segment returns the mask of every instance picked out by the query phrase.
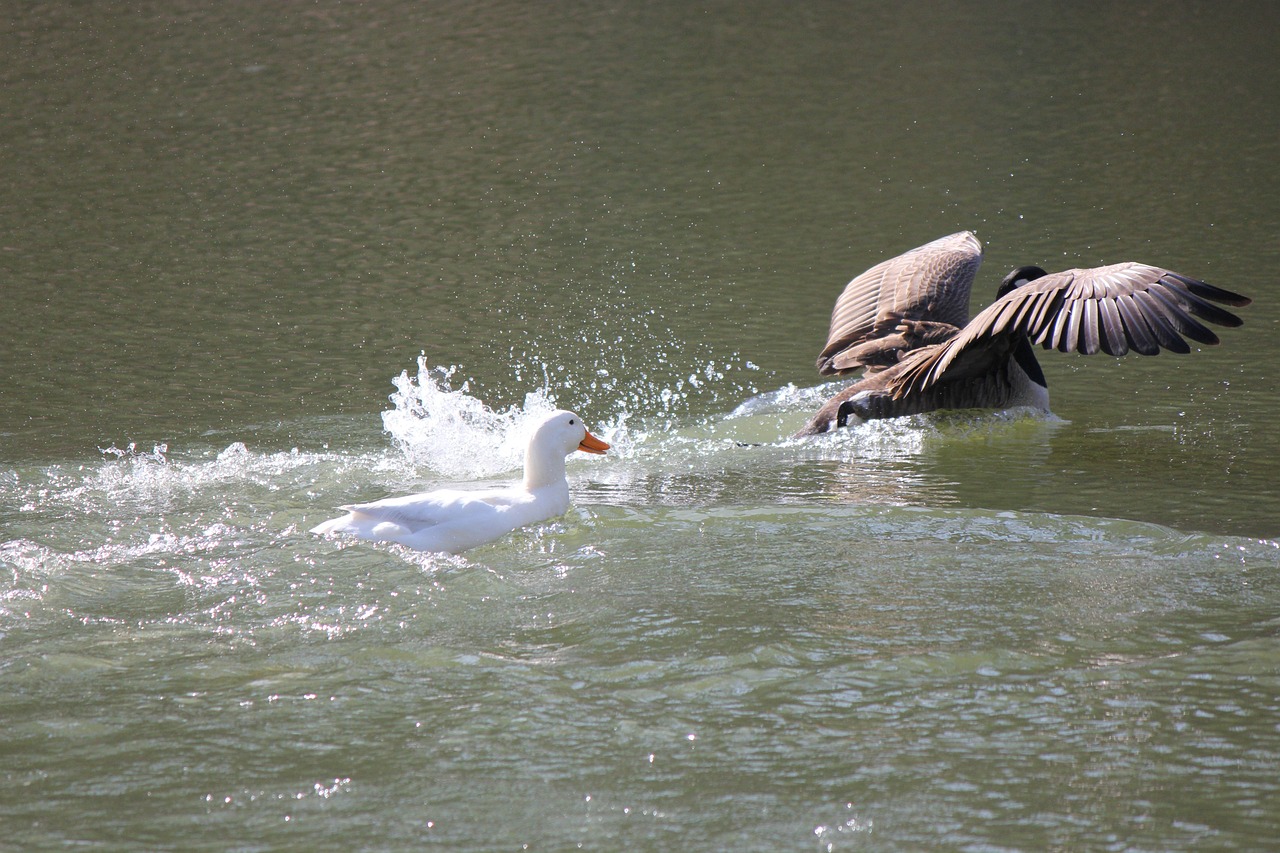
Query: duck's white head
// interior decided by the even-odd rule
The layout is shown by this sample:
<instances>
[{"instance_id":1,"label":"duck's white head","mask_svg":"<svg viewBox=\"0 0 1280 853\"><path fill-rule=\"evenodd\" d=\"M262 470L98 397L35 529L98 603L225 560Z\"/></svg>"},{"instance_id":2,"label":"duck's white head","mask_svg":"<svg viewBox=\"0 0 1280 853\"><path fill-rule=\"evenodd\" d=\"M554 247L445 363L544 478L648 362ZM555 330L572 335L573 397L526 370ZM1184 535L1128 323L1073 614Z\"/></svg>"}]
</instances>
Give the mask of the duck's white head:
<instances>
[{"instance_id":1,"label":"duck's white head","mask_svg":"<svg viewBox=\"0 0 1280 853\"><path fill-rule=\"evenodd\" d=\"M564 459L568 454L578 450L595 454L604 454L610 445L591 434L579 416L571 411L561 410L551 414L534 429L527 446L525 462L525 484L527 488L535 488L564 480Z\"/></svg>"}]
</instances>

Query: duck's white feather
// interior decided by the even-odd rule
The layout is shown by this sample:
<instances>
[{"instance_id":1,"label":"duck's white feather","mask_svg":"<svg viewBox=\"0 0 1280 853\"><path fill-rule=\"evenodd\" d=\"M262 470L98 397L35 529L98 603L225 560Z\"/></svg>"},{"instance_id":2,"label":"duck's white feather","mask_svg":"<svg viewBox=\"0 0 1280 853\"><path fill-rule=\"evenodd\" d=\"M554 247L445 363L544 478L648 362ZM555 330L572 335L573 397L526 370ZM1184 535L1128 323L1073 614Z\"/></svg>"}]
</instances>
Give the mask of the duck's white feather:
<instances>
[{"instance_id":1,"label":"duck's white feather","mask_svg":"<svg viewBox=\"0 0 1280 853\"><path fill-rule=\"evenodd\" d=\"M588 433L576 414L560 411L547 418L534 432L526 452L524 482L510 487L470 491L446 489L342 507L348 514L321 523L310 531L316 534L344 534L370 540L396 542L418 550L457 553L492 541L520 527L562 515L569 508L570 498L565 471L565 455L578 449L599 453L609 446Z\"/></svg>"},{"instance_id":2,"label":"duck's white feather","mask_svg":"<svg viewBox=\"0 0 1280 853\"><path fill-rule=\"evenodd\" d=\"M348 514L317 526L312 532L321 534L340 533L378 541L393 541L418 550L457 553L494 540L520 527L563 514L570 506L567 483L563 489L550 486L532 491L516 486L509 489L470 492L447 490L399 497L343 507Z\"/></svg>"}]
</instances>

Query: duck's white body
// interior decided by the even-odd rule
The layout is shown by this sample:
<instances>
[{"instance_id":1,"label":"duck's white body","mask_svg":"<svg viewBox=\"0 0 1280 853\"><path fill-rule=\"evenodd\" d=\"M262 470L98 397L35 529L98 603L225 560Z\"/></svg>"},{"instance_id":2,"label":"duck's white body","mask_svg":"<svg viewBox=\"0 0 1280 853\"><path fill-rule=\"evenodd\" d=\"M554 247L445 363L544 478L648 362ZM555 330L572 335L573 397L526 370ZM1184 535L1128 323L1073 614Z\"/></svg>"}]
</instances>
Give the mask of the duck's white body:
<instances>
[{"instance_id":1,"label":"duck's white body","mask_svg":"<svg viewBox=\"0 0 1280 853\"><path fill-rule=\"evenodd\" d=\"M543 421L532 434L526 451L524 482L508 487L473 491L443 490L385 499L369 503L344 506L347 514L319 524L310 531L316 534L346 534L369 540L396 542L417 550L457 553L491 542L518 528L564 514L571 504L564 457L575 450L601 454L610 446L590 434L575 413L560 410Z\"/></svg>"}]
</instances>

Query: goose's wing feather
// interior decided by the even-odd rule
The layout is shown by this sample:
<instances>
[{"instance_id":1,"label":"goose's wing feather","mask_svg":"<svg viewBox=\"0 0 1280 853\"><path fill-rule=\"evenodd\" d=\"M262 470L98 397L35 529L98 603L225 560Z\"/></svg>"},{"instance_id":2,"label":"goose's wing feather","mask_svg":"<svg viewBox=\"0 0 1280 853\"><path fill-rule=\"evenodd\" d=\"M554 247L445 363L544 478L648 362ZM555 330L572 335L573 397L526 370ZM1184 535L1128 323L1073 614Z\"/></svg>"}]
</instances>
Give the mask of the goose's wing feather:
<instances>
[{"instance_id":1,"label":"goose's wing feather","mask_svg":"<svg viewBox=\"0 0 1280 853\"><path fill-rule=\"evenodd\" d=\"M874 361L864 361L857 349L862 344L893 334L904 319L963 326L967 318L971 287L982 258L982 247L975 235L965 231L936 240L876 265L848 283L833 307L827 341L817 361L818 371L825 375L840 374L875 365ZM893 344L895 360L902 345ZM872 348L878 355L885 347Z\"/></svg>"},{"instance_id":2,"label":"goose's wing feather","mask_svg":"<svg viewBox=\"0 0 1280 853\"><path fill-rule=\"evenodd\" d=\"M1206 345L1218 344L1219 338L1199 320L1227 327L1240 326L1242 319L1217 305L1244 306L1252 301L1246 297L1162 268L1131 262L1090 269L1075 269L1047 275L1014 289L983 310L955 338L910 360L896 376L893 391L894 398L918 394L939 383L979 376L994 363L1005 361L1021 337L1048 349L1086 354L1103 352L1117 357L1131 351L1153 356L1163 349L1184 354L1191 349L1182 336Z\"/></svg>"},{"instance_id":3,"label":"goose's wing feather","mask_svg":"<svg viewBox=\"0 0 1280 853\"><path fill-rule=\"evenodd\" d=\"M907 354L896 367L869 375L835 395L824 404L797 436L816 435L845 424L848 414L863 419L895 418L946 409L991 408L1004 407L1020 388L1009 353L1018 342L1012 337L993 339L990 346L970 348L953 360L950 371L938 382L925 383L923 379L946 351L946 345L928 346Z\"/></svg>"},{"instance_id":4,"label":"goose's wing feather","mask_svg":"<svg viewBox=\"0 0 1280 853\"><path fill-rule=\"evenodd\" d=\"M909 354L882 389L865 396L859 406L862 417L885 418L919 414L944 409L990 408L1005 406L1018 387L1013 371L1014 360L1010 356L1018 341L1014 335L998 335L986 340L983 346L955 347L945 344L927 348ZM944 358L947 362L946 369L933 373Z\"/></svg>"}]
</instances>

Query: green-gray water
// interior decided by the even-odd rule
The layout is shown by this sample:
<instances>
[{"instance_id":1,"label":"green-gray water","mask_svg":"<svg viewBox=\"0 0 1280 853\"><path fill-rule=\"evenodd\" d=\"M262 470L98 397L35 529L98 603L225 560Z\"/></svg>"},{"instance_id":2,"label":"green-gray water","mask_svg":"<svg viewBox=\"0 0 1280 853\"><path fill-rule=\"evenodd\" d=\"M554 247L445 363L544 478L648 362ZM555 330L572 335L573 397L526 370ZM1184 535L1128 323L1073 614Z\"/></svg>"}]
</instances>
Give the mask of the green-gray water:
<instances>
[{"instance_id":1,"label":"green-gray water","mask_svg":"<svg viewBox=\"0 0 1280 853\"><path fill-rule=\"evenodd\" d=\"M1277 390L1280 15L1270 3L1006 4L28 4L3 23L0 232L0 847L120 849L453 848L562 850L1271 849L1280 837L1280 394ZM1140 259L1253 296L1221 346L1147 359L1042 355L1056 416L954 414L867 425L812 442L786 440L827 392L812 369L833 300L847 279L881 259L955 230L974 229L987 246L975 307L1013 265L1065 268ZM517 475L517 438L530 414L553 404L576 408L615 451L570 463L575 506L565 517L453 559L306 534L342 502Z\"/></svg>"}]
</instances>

